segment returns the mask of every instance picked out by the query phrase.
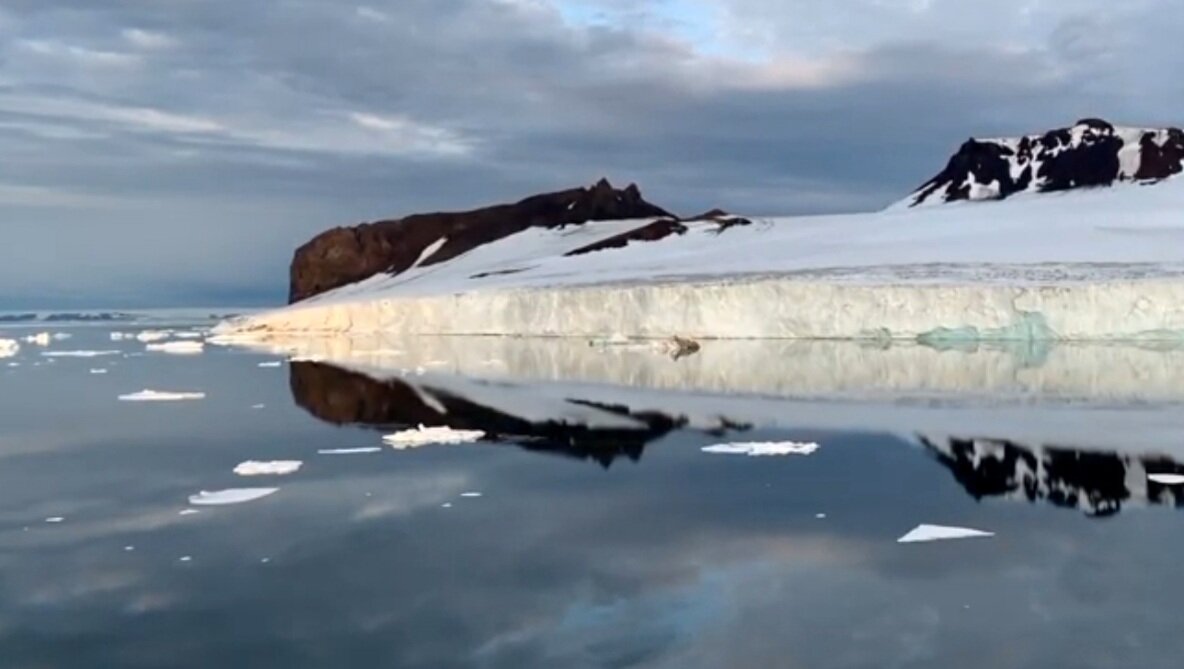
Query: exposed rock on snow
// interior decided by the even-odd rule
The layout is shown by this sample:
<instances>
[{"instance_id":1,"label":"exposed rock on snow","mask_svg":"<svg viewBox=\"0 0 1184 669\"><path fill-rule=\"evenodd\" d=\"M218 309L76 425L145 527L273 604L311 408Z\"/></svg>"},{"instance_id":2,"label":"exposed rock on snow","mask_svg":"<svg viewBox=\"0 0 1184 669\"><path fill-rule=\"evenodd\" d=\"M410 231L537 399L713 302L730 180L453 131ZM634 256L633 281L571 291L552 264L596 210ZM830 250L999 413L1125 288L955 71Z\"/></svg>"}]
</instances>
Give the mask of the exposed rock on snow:
<instances>
[{"instance_id":1,"label":"exposed rock on snow","mask_svg":"<svg viewBox=\"0 0 1184 669\"><path fill-rule=\"evenodd\" d=\"M201 392L178 392L158 391L146 389L141 391L119 396L119 400L124 401L149 402L200 400L205 398L205 393Z\"/></svg>"},{"instance_id":2,"label":"exposed rock on snow","mask_svg":"<svg viewBox=\"0 0 1184 669\"><path fill-rule=\"evenodd\" d=\"M1177 128L1155 129L1118 127L1099 119L1085 119L1070 127L1018 138L968 140L950 160L945 169L919 189L901 204L911 206L967 200L1002 199L1018 193L1062 191L1080 187L1109 186L1119 182L1160 180L1180 173L1184 159L1184 132Z\"/></svg>"},{"instance_id":3,"label":"exposed rock on snow","mask_svg":"<svg viewBox=\"0 0 1184 669\"><path fill-rule=\"evenodd\" d=\"M995 533L966 528L923 524L918 526L905 535L898 539L898 543L918 543L958 539L990 537Z\"/></svg>"},{"instance_id":4,"label":"exposed rock on snow","mask_svg":"<svg viewBox=\"0 0 1184 669\"><path fill-rule=\"evenodd\" d=\"M249 502L263 498L278 492L279 488L240 488L217 491L203 491L188 498L189 504L197 506L206 506L229 505Z\"/></svg>"},{"instance_id":5,"label":"exposed rock on snow","mask_svg":"<svg viewBox=\"0 0 1184 669\"><path fill-rule=\"evenodd\" d=\"M291 461L246 461L241 463L234 468L234 473L241 476L285 475L297 472L302 466L302 461L295 460Z\"/></svg>"},{"instance_id":6,"label":"exposed rock on snow","mask_svg":"<svg viewBox=\"0 0 1184 669\"><path fill-rule=\"evenodd\" d=\"M295 302L332 289L368 278L382 272L399 273L415 265L426 267L448 260L480 246L534 226L555 227L589 221L669 217L668 212L645 201L636 186L617 191L605 180L590 188L580 188L530 197L515 204L493 206L466 212L421 214L347 228L336 228L320 235L297 250L291 269L290 301ZM447 240L426 257L423 252L442 239Z\"/></svg>"},{"instance_id":7,"label":"exposed rock on snow","mask_svg":"<svg viewBox=\"0 0 1184 669\"><path fill-rule=\"evenodd\" d=\"M150 343L145 346L146 350L153 352L160 352L177 355L194 355L201 354L204 349L204 343L197 341L183 340L185 341L172 341L160 343Z\"/></svg>"},{"instance_id":8,"label":"exposed rock on snow","mask_svg":"<svg viewBox=\"0 0 1184 669\"><path fill-rule=\"evenodd\" d=\"M420 424L417 428L398 432L382 437L385 443L399 450L418 447L423 445L472 443L478 441L485 436L485 432L480 430L457 430L447 427L426 427Z\"/></svg>"},{"instance_id":9,"label":"exposed rock on snow","mask_svg":"<svg viewBox=\"0 0 1184 669\"><path fill-rule=\"evenodd\" d=\"M812 454L820 448L819 444L812 442L738 442L708 446L701 449L704 453L730 455L763 456L806 455Z\"/></svg>"}]
</instances>

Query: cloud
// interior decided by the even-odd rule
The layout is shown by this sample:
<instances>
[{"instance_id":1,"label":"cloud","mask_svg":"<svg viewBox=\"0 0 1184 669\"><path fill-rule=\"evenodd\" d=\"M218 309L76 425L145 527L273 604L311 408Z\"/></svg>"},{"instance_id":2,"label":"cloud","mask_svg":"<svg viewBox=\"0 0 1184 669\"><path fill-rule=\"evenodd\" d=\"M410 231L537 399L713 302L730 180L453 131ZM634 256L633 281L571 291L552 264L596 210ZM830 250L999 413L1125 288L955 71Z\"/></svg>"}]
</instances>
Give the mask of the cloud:
<instances>
[{"instance_id":1,"label":"cloud","mask_svg":"<svg viewBox=\"0 0 1184 669\"><path fill-rule=\"evenodd\" d=\"M717 206L757 214L870 209L891 201L938 169L951 149L971 134L998 135L1043 129L1094 114L1129 123L1170 123L1184 93L1158 83L1149 62L1173 62L1184 56L1173 31L1184 26L1184 11L1163 0L1143 0L1118 6L1098 0L1069 4L1013 0L978 7L951 0L855 0L841 4L819 0L660 0L643 4L613 0L380 0L352 6L324 0L287 3L283 12L236 2L169 3L10 0L0 20L0 185L123 201L125 208L146 213L163 201L176 208L154 225L202 220L203 234L193 248L165 248L195 287L220 278L201 269L203 255L236 241L255 250L239 260L282 267L293 248L315 229L420 210L463 208L608 177L640 183L652 200L687 212ZM19 213L39 245L84 226L47 203ZM147 255L130 239L105 238L103 250L136 265ZM266 220L220 219L210 215L213 201ZM0 280L10 285L32 269L20 262L0 269ZM278 237L252 238L258 228L287 230ZM283 271L266 283L282 295Z\"/></svg>"}]
</instances>

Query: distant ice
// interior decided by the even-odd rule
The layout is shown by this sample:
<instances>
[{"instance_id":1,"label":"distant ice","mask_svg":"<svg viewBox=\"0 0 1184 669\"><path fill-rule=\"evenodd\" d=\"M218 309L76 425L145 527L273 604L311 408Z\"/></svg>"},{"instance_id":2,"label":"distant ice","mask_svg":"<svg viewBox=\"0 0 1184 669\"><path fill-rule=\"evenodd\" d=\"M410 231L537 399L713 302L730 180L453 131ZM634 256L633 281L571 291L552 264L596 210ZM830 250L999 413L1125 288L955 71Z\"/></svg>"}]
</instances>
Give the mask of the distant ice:
<instances>
[{"instance_id":1,"label":"distant ice","mask_svg":"<svg viewBox=\"0 0 1184 669\"><path fill-rule=\"evenodd\" d=\"M146 330L135 335L135 339L144 343L160 341L168 339L171 333L169 331L157 330Z\"/></svg>"},{"instance_id":2,"label":"distant ice","mask_svg":"<svg viewBox=\"0 0 1184 669\"><path fill-rule=\"evenodd\" d=\"M205 398L205 393L201 392L180 392L158 391L146 389L138 392L122 395L117 398L122 401L152 402L159 401L173 401L200 400Z\"/></svg>"},{"instance_id":3,"label":"distant ice","mask_svg":"<svg viewBox=\"0 0 1184 669\"><path fill-rule=\"evenodd\" d=\"M267 361L258 363L258 367L265 368L277 368L282 367L282 362L278 361Z\"/></svg>"},{"instance_id":4,"label":"distant ice","mask_svg":"<svg viewBox=\"0 0 1184 669\"><path fill-rule=\"evenodd\" d=\"M234 468L234 473L240 476L285 475L297 472L302 466L302 461L294 460L289 461L246 461L241 463Z\"/></svg>"},{"instance_id":5,"label":"distant ice","mask_svg":"<svg viewBox=\"0 0 1184 669\"><path fill-rule=\"evenodd\" d=\"M178 355L194 355L202 353L204 349L204 343L196 341L172 341L160 343L150 343L146 345L146 350L154 352L160 352Z\"/></svg>"},{"instance_id":6,"label":"distant ice","mask_svg":"<svg viewBox=\"0 0 1184 669\"><path fill-rule=\"evenodd\" d=\"M364 454L380 452L382 449L378 447L362 447L358 448L323 449L317 451L319 455L345 455Z\"/></svg>"},{"instance_id":7,"label":"distant ice","mask_svg":"<svg viewBox=\"0 0 1184 669\"><path fill-rule=\"evenodd\" d=\"M105 368L93 368L89 370L90 374L95 375L99 375L108 374L108 370Z\"/></svg>"},{"instance_id":8,"label":"distant ice","mask_svg":"<svg viewBox=\"0 0 1184 669\"><path fill-rule=\"evenodd\" d=\"M485 432L478 430L457 430L447 427L426 427L420 424L417 428L398 432L382 437L385 443L397 449L404 449L433 444L456 444L476 442L485 436Z\"/></svg>"},{"instance_id":9,"label":"distant ice","mask_svg":"<svg viewBox=\"0 0 1184 669\"><path fill-rule=\"evenodd\" d=\"M56 358L60 357L87 358L120 355L122 351L110 350L78 350L74 351L46 351L41 353L42 357Z\"/></svg>"},{"instance_id":10,"label":"distant ice","mask_svg":"<svg viewBox=\"0 0 1184 669\"><path fill-rule=\"evenodd\" d=\"M280 488L238 488L218 491L203 491L188 498L189 503L196 506L207 506L230 505L254 501L274 494Z\"/></svg>"},{"instance_id":11,"label":"distant ice","mask_svg":"<svg viewBox=\"0 0 1184 669\"><path fill-rule=\"evenodd\" d=\"M738 442L736 443L720 444L704 447L700 450L706 453L715 454L756 456L810 455L820 448L819 444L812 442Z\"/></svg>"},{"instance_id":12,"label":"distant ice","mask_svg":"<svg viewBox=\"0 0 1184 669\"><path fill-rule=\"evenodd\" d=\"M181 339L199 339L203 337L203 333L192 331L174 332L174 337Z\"/></svg>"},{"instance_id":13,"label":"distant ice","mask_svg":"<svg viewBox=\"0 0 1184 669\"><path fill-rule=\"evenodd\" d=\"M263 409L265 408L265 404L256 404L251 406L252 409L257 410Z\"/></svg>"},{"instance_id":14,"label":"distant ice","mask_svg":"<svg viewBox=\"0 0 1184 669\"><path fill-rule=\"evenodd\" d=\"M817 513L815 516L816 519L825 519L827 518L827 514L825 513Z\"/></svg>"},{"instance_id":15,"label":"distant ice","mask_svg":"<svg viewBox=\"0 0 1184 669\"><path fill-rule=\"evenodd\" d=\"M1173 486L1184 485L1184 475L1178 474L1149 474L1148 479L1153 482L1163 485Z\"/></svg>"},{"instance_id":16,"label":"distant ice","mask_svg":"<svg viewBox=\"0 0 1184 669\"><path fill-rule=\"evenodd\" d=\"M178 560L181 562L189 562L193 560L192 556L183 556Z\"/></svg>"},{"instance_id":17,"label":"distant ice","mask_svg":"<svg viewBox=\"0 0 1184 669\"><path fill-rule=\"evenodd\" d=\"M479 492L465 492L460 495L460 497L465 498L479 498L483 496L483 493Z\"/></svg>"},{"instance_id":18,"label":"distant ice","mask_svg":"<svg viewBox=\"0 0 1184 669\"><path fill-rule=\"evenodd\" d=\"M62 523L66 519L63 517L50 517L45 519L45 522L52 524Z\"/></svg>"},{"instance_id":19,"label":"distant ice","mask_svg":"<svg viewBox=\"0 0 1184 669\"><path fill-rule=\"evenodd\" d=\"M44 347L49 346L52 340L52 335L46 331L35 335L31 335L24 338L24 342Z\"/></svg>"},{"instance_id":20,"label":"distant ice","mask_svg":"<svg viewBox=\"0 0 1184 669\"><path fill-rule=\"evenodd\" d=\"M17 355L20 349L20 344L16 340L10 339L0 339L0 358L8 358Z\"/></svg>"},{"instance_id":21,"label":"distant ice","mask_svg":"<svg viewBox=\"0 0 1184 669\"><path fill-rule=\"evenodd\" d=\"M197 514L201 512L196 509L185 509L180 511L178 515L184 516Z\"/></svg>"},{"instance_id":22,"label":"distant ice","mask_svg":"<svg viewBox=\"0 0 1184 669\"><path fill-rule=\"evenodd\" d=\"M923 524L918 526L898 540L898 543L916 543L969 538L988 537L994 536L994 533L974 529Z\"/></svg>"},{"instance_id":23,"label":"distant ice","mask_svg":"<svg viewBox=\"0 0 1184 669\"><path fill-rule=\"evenodd\" d=\"M441 505L442 508L452 508L453 504L450 502L446 502L442 504Z\"/></svg>"},{"instance_id":24,"label":"distant ice","mask_svg":"<svg viewBox=\"0 0 1184 669\"><path fill-rule=\"evenodd\" d=\"M131 552L135 550L135 546L129 545L124 547L125 552Z\"/></svg>"}]
</instances>

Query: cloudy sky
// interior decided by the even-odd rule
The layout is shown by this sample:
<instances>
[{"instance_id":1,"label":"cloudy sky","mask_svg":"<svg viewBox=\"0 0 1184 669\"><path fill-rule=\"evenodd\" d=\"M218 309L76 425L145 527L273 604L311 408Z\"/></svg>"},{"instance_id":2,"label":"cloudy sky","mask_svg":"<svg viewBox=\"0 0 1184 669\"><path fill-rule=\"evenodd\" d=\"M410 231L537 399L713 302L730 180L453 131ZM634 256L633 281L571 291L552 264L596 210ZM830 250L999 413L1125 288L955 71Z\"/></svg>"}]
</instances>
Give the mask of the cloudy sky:
<instances>
[{"instance_id":1,"label":"cloudy sky","mask_svg":"<svg viewBox=\"0 0 1184 669\"><path fill-rule=\"evenodd\" d=\"M1163 82L1164 64L1184 62L1184 8L1169 0L676 0L326 0L0 0L0 308L243 304L282 301L291 249L323 228L424 210L465 208L608 178L640 184L650 200L685 213L713 206L755 215L865 210L882 206L932 175L965 137L1035 131L1096 114L1127 124L1178 123L1184 88Z\"/></svg>"}]
</instances>

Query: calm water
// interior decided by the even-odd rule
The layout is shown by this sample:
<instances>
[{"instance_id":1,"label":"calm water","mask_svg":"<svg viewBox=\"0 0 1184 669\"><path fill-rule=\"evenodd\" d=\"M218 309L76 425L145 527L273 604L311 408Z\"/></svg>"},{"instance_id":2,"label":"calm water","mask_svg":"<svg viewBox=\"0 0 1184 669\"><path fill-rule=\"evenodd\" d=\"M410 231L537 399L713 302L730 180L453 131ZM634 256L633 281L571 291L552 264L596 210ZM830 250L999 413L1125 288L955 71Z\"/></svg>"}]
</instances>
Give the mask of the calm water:
<instances>
[{"instance_id":1,"label":"calm water","mask_svg":"<svg viewBox=\"0 0 1184 669\"><path fill-rule=\"evenodd\" d=\"M48 359L41 351L113 348L140 355L143 343L109 341L107 327L89 326L46 348L26 345L17 357L0 361L0 667L100 667L1051 667L1178 666L1184 647L1177 615L1183 595L1184 520L1172 489L1145 482L1146 472L1177 471L1169 445L1110 454L1060 445L961 441L1009 434L1010 424L975 423L975 433L953 438L907 430L913 405L887 410L893 433L869 429L862 404L817 405L827 429L719 416L714 427L675 412L639 408L630 389L602 386L592 398L507 385L447 383L423 396L432 382L370 376L317 361L258 367L273 356L210 347L200 356L143 355ZM319 455L317 450L380 446L383 433L420 421L486 430L492 442L351 455ZM817 440L813 455L753 458L705 455L702 446L736 440ZM180 515L195 492L245 486L276 486L279 492L256 501ZM995 531L993 538L905 545L895 540L922 522ZM304 460L296 475L245 479L231 470L245 460ZM145 389L206 392L201 402L120 403L118 395ZM1094 410L1066 408L1063 423L1089 433ZM566 423L551 419L551 400L575 408ZM716 405L712 395L700 395L694 406ZM848 418L856 430L833 429ZM767 414L777 401L761 396Z\"/></svg>"}]
</instances>

